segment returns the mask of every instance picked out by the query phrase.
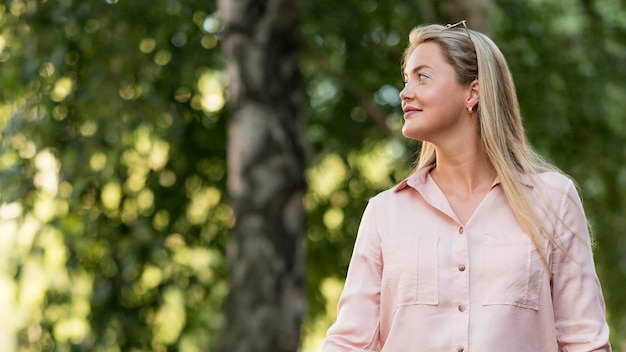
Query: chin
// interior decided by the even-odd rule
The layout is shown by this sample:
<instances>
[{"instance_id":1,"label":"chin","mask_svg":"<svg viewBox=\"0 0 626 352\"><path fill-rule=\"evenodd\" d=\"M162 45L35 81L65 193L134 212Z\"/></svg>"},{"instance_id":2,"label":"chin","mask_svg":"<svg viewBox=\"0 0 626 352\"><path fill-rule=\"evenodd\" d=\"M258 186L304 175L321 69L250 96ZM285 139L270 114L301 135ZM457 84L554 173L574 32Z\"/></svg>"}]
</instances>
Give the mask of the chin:
<instances>
[{"instance_id":1,"label":"chin","mask_svg":"<svg viewBox=\"0 0 626 352\"><path fill-rule=\"evenodd\" d=\"M402 135L406 138L420 141L421 140L423 139L419 138L420 134L415 131L413 131L410 129L403 128L402 131Z\"/></svg>"}]
</instances>

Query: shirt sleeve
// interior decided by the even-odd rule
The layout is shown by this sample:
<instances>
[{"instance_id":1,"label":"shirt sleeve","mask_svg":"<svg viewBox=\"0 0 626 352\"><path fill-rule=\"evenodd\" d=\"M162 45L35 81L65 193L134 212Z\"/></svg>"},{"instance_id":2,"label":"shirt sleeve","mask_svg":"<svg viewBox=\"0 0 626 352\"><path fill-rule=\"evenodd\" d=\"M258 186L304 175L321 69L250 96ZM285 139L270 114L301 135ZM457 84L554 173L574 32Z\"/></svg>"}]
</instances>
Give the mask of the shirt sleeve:
<instances>
[{"instance_id":1,"label":"shirt sleeve","mask_svg":"<svg viewBox=\"0 0 626 352\"><path fill-rule=\"evenodd\" d=\"M379 231L374 208L374 198L367 205L361 220L348 270L344 288L339 300L337 318L336 322L331 326L323 343L322 352L357 351L376 351L379 343L380 292L382 269L382 260Z\"/></svg>"},{"instance_id":2,"label":"shirt sleeve","mask_svg":"<svg viewBox=\"0 0 626 352\"><path fill-rule=\"evenodd\" d=\"M580 198L571 180L569 186L562 198L556 229L555 237L559 244L554 246L551 268L552 272L552 294L554 309L557 338L560 351L565 352L612 351L609 342L609 329L606 321L605 304L600 284L595 269L589 232L586 218Z\"/></svg>"}]
</instances>

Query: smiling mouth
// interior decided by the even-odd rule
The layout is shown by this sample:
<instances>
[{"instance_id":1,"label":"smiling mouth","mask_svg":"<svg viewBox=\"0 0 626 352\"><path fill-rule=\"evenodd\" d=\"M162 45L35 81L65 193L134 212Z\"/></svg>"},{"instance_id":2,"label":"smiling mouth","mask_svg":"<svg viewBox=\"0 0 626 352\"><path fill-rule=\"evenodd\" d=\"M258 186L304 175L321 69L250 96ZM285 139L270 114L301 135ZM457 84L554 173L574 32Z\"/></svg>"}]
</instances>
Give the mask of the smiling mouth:
<instances>
[{"instance_id":1,"label":"smiling mouth","mask_svg":"<svg viewBox=\"0 0 626 352\"><path fill-rule=\"evenodd\" d=\"M413 113L420 112L423 110L411 107L410 107L403 110L405 116L410 114Z\"/></svg>"}]
</instances>

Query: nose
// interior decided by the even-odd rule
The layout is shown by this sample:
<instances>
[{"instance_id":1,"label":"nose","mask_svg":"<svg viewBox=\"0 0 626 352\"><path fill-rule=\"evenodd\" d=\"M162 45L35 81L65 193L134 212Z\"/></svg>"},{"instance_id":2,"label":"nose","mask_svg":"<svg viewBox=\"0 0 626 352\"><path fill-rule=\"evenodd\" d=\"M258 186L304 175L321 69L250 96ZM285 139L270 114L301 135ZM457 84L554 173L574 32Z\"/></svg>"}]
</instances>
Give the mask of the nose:
<instances>
[{"instance_id":1,"label":"nose","mask_svg":"<svg viewBox=\"0 0 626 352\"><path fill-rule=\"evenodd\" d=\"M405 85L403 89L400 91L399 96L402 101L403 99L403 101L412 99L413 95L409 89L408 90L408 85Z\"/></svg>"}]
</instances>

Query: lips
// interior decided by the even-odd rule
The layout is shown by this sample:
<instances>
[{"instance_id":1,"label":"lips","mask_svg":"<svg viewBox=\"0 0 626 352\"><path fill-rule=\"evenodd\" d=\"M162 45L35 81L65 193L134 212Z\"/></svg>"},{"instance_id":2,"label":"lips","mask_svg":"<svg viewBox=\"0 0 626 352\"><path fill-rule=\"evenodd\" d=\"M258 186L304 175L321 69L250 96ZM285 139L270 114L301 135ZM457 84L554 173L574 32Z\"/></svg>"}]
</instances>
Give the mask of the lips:
<instances>
[{"instance_id":1,"label":"lips","mask_svg":"<svg viewBox=\"0 0 626 352\"><path fill-rule=\"evenodd\" d=\"M408 105L404 107L403 110L405 116L409 115L413 113L422 111L422 110L412 106L408 106Z\"/></svg>"}]
</instances>

